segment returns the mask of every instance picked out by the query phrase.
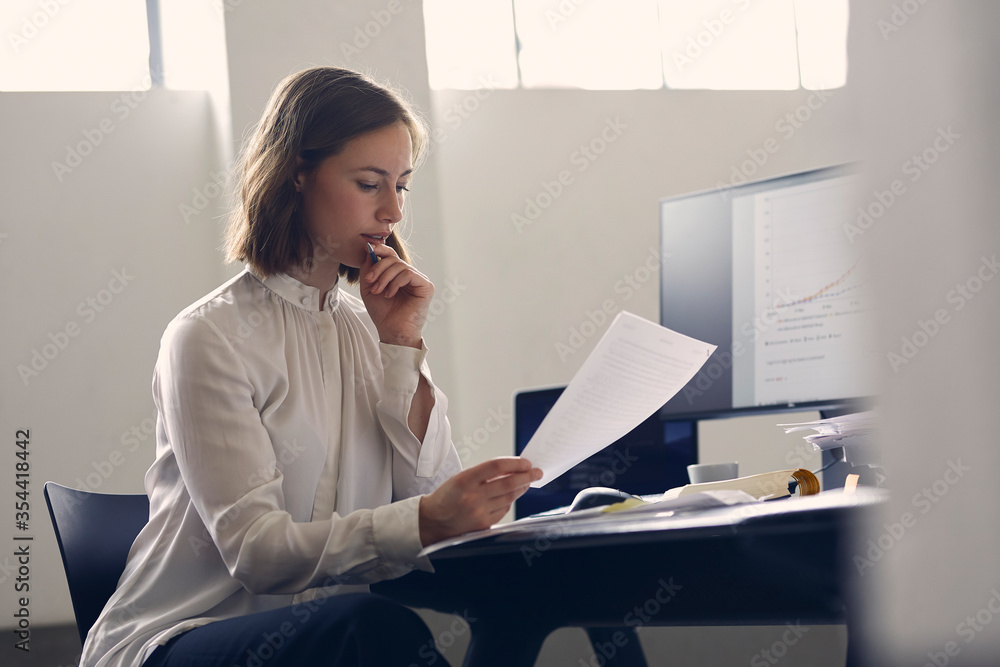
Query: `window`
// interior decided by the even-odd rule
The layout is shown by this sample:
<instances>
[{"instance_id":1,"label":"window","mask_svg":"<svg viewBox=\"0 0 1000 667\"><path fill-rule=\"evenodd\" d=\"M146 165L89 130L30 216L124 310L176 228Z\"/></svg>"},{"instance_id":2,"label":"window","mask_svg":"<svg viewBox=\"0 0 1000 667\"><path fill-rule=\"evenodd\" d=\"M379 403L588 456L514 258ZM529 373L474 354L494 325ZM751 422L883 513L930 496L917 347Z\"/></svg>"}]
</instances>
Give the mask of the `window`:
<instances>
[{"instance_id":1,"label":"window","mask_svg":"<svg viewBox=\"0 0 1000 667\"><path fill-rule=\"evenodd\" d=\"M457 0L424 0L430 87L468 89L488 86L497 87L611 89L711 89L744 90L832 89L846 84L848 0L572 0L478 0L474 3Z\"/></svg>"},{"instance_id":2,"label":"window","mask_svg":"<svg viewBox=\"0 0 1000 667\"><path fill-rule=\"evenodd\" d=\"M0 14L0 26L6 27L7 48L0 48L0 91L140 91L160 84L175 89L218 91L228 87L225 64L224 9L220 3L192 0L4 0Z\"/></svg>"},{"instance_id":3,"label":"window","mask_svg":"<svg viewBox=\"0 0 1000 667\"><path fill-rule=\"evenodd\" d=\"M632 88L660 88L663 82L657 32L657 4L655 0L634 0L626 4L619 2L581 2L578 6L572 2L554 3L542 0L514 0L515 24L520 50L518 56L521 74L521 82L524 87L575 87L587 89Z\"/></svg>"},{"instance_id":4,"label":"window","mask_svg":"<svg viewBox=\"0 0 1000 667\"><path fill-rule=\"evenodd\" d=\"M451 0L424 0L425 27L430 86L435 89L454 88L462 89L493 88L512 88L517 86L519 77L515 60L510 53L515 42L511 1L478 0L471 2Z\"/></svg>"},{"instance_id":5,"label":"window","mask_svg":"<svg viewBox=\"0 0 1000 667\"><path fill-rule=\"evenodd\" d=\"M6 43L0 50L0 91L146 90L151 86L148 61L149 43L145 2L130 0L4 0L0 14L0 23Z\"/></svg>"}]
</instances>

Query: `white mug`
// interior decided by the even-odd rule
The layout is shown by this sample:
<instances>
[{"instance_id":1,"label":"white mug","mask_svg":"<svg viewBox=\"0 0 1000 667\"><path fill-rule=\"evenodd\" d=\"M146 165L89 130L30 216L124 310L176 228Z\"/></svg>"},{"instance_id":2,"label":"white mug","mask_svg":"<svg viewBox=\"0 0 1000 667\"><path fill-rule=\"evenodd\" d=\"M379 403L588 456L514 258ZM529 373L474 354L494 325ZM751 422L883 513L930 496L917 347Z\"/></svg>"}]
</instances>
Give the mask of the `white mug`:
<instances>
[{"instance_id":1,"label":"white mug","mask_svg":"<svg viewBox=\"0 0 1000 667\"><path fill-rule=\"evenodd\" d=\"M738 477L738 462L726 462L724 463L715 463L695 464L687 466L687 469L690 481L695 484L733 479Z\"/></svg>"}]
</instances>

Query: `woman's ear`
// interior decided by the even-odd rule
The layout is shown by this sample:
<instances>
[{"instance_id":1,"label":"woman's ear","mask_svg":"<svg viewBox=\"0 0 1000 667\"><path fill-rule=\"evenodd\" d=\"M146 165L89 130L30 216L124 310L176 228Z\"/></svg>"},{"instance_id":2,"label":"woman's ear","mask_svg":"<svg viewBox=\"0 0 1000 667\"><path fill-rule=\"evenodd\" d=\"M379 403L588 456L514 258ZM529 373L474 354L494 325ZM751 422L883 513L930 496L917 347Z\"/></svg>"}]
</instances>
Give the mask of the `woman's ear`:
<instances>
[{"instance_id":1,"label":"woman's ear","mask_svg":"<svg viewBox=\"0 0 1000 667\"><path fill-rule=\"evenodd\" d=\"M293 181L297 192L302 192L306 182L307 172L303 167L304 161L302 157L296 157L295 175Z\"/></svg>"}]
</instances>

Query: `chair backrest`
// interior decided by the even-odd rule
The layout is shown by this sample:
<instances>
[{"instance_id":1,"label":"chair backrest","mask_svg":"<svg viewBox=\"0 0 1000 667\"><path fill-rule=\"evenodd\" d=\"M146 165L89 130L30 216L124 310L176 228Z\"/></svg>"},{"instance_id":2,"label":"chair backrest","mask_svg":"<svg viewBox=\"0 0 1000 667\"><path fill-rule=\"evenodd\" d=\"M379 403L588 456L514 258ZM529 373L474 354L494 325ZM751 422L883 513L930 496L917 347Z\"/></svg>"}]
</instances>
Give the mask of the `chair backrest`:
<instances>
[{"instance_id":1,"label":"chair backrest","mask_svg":"<svg viewBox=\"0 0 1000 667\"><path fill-rule=\"evenodd\" d=\"M131 545L142 528L148 521L149 503L146 495L105 494L76 490L51 482L45 482L44 493L66 574L77 626L82 642L116 588L124 568Z\"/></svg>"}]
</instances>

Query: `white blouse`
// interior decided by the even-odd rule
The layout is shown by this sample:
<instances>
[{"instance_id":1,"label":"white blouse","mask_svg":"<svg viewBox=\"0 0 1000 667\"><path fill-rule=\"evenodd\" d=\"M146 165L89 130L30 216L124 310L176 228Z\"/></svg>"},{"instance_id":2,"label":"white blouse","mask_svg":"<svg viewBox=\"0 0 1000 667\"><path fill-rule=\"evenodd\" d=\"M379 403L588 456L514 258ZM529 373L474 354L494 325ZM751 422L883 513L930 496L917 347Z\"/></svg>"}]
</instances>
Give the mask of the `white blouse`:
<instances>
[{"instance_id":1,"label":"white blouse","mask_svg":"<svg viewBox=\"0 0 1000 667\"><path fill-rule=\"evenodd\" d=\"M158 412L155 459L145 478L151 517L134 544L117 590L86 639L82 667L139 665L157 645L186 630L214 621L276 608L318 596L361 590L369 583L399 576L416 567L430 571L430 561L419 559L418 496L429 492L461 468L446 416L447 398L432 384L425 360L426 350L382 344L361 300L335 287L321 305L319 290L279 273L263 281L247 270L177 315L164 334L154 374L153 393ZM432 387L434 406L422 444L409 430L406 419L421 373Z\"/></svg>"}]
</instances>

